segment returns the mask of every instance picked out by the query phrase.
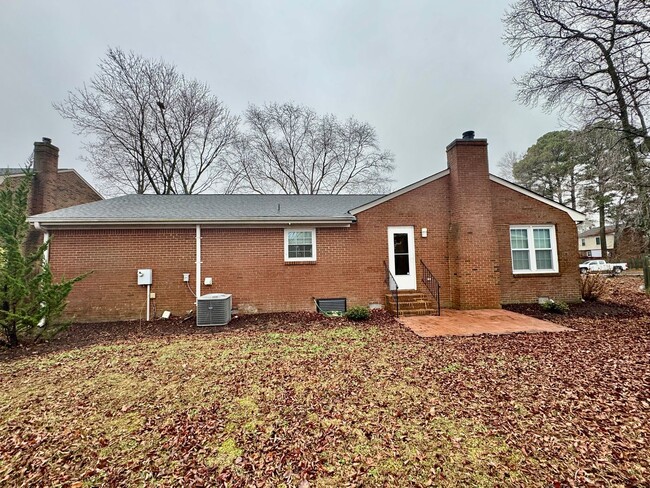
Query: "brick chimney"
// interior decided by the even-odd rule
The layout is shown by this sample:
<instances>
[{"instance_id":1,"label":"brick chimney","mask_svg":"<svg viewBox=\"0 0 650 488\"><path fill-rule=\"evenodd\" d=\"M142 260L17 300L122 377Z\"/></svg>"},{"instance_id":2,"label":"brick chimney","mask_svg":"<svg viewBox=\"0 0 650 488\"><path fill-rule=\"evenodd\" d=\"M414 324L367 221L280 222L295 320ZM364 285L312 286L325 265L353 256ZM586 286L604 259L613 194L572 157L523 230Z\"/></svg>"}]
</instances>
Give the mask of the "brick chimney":
<instances>
[{"instance_id":1,"label":"brick chimney","mask_svg":"<svg viewBox=\"0 0 650 488\"><path fill-rule=\"evenodd\" d=\"M500 288L499 253L493 217L488 164L487 139L475 139L473 130L463 133L463 138L455 140L447 146L447 157L450 174L449 182L450 206L450 278L453 307L463 309L500 308L501 295Z\"/></svg>"},{"instance_id":2,"label":"brick chimney","mask_svg":"<svg viewBox=\"0 0 650 488\"><path fill-rule=\"evenodd\" d=\"M31 214L36 214L50 211L56 209L56 202L54 201L53 188L56 183L58 171L58 166L59 148L53 145L50 138L43 137L41 142L34 142L34 165L33 169L35 173L32 197Z\"/></svg>"}]
</instances>

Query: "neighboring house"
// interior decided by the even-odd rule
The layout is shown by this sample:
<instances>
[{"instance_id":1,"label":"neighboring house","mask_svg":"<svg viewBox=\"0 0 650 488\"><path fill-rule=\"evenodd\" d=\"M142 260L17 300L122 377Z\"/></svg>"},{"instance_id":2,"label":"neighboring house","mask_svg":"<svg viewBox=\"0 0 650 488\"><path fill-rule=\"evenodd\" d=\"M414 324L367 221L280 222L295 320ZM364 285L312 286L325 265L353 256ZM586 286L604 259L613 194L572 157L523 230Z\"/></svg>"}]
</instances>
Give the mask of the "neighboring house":
<instances>
[{"instance_id":1,"label":"neighboring house","mask_svg":"<svg viewBox=\"0 0 650 488\"><path fill-rule=\"evenodd\" d=\"M608 256L602 256L600 229L598 226L581 232L578 236L578 249L581 258L607 258L613 253L615 244L615 226L606 226L605 229Z\"/></svg>"},{"instance_id":2,"label":"neighboring house","mask_svg":"<svg viewBox=\"0 0 650 488\"><path fill-rule=\"evenodd\" d=\"M387 195L130 195L33 216L30 221L54 236L49 257L55 275L70 277L93 270L92 274L76 285L69 298L68 313L78 320L95 321L144 317L147 288L137 286L136 271L141 268L153 269L152 291L158 315L165 309L180 315L194 308L195 295L218 292L232 293L233 304L241 312L315 309L314 299L344 297L350 305L384 304L387 294L385 261L401 289L426 291L422 281L424 264L440 282L442 307L467 308L498 308L505 303L534 302L541 296L570 301L580 300L576 223L584 220L585 215L488 173L487 141L466 133L447 147L448 169Z\"/></svg>"},{"instance_id":3,"label":"neighboring house","mask_svg":"<svg viewBox=\"0 0 650 488\"><path fill-rule=\"evenodd\" d=\"M34 177L30 195L29 214L33 215L86 203L102 200L103 198L94 188L73 169L59 169L58 165L59 155L59 149L51 143L50 138L43 138L41 142L34 142L33 165ZM0 185L17 185L20 179L24 177L24 168L0 168ZM34 245L41 236L41 232L32 232L29 237L29 242Z\"/></svg>"}]
</instances>

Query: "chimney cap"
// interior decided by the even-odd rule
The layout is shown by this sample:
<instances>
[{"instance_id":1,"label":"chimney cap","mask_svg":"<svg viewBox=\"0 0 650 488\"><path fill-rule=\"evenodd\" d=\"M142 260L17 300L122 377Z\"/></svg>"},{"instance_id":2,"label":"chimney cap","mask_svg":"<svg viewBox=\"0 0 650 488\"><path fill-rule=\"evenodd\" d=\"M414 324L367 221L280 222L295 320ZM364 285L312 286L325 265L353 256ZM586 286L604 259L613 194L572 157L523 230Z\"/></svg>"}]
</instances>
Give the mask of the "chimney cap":
<instances>
[{"instance_id":1,"label":"chimney cap","mask_svg":"<svg viewBox=\"0 0 650 488\"><path fill-rule=\"evenodd\" d=\"M475 138L475 131L471 130L470 130L462 133L462 139L468 140L467 139L471 140Z\"/></svg>"},{"instance_id":2,"label":"chimney cap","mask_svg":"<svg viewBox=\"0 0 650 488\"><path fill-rule=\"evenodd\" d=\"M47 137L43 137L42 140L43 143L51 144L52 143L52 139Z\"/></svg>"}]
</instances>

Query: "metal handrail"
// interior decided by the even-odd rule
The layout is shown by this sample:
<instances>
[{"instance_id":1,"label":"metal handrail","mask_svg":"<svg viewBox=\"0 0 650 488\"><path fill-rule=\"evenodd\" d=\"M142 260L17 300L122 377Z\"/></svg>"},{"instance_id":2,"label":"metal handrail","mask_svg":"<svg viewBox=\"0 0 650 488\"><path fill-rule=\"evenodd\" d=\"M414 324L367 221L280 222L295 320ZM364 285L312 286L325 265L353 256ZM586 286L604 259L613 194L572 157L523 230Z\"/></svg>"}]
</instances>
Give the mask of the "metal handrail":
<instances>
[{"instance_id":1,"label":"metal handrail","mask_svg":"<svg viewBox=\"0 0 650 488\"><path fill-rule=\"evenodd\" d=\"M396 307L396 316L399 317L399 297L398 292L399 288L396 281L389 268L386 262L384 260L385 272L385 279L384 281L392 295L395 301Z\"/></svg>"},{"instance_id":2,"label":"metal handrail","mask_svg":"<svg viewBox=\"0 0 650 488\"><path fill-rule=\"evenodd\" d=\"M436 315L440 316L440 285L438 281L429 269L421 259L420 262L423 268L422 281L425 286L429 291L437 305L437 311Z\"/></svg>"}]
</instances>

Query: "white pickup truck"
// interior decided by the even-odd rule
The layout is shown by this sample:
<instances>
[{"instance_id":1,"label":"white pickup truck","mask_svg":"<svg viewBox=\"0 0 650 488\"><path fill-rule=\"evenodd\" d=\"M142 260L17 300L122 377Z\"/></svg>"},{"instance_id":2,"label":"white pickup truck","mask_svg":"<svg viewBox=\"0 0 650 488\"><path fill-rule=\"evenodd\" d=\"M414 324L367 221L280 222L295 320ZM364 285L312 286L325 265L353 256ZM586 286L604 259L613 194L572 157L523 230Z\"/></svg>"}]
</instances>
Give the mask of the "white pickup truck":
<instances>
[{"instance_id":1,"label":"white pickup truck","mask_svg":"<svg viewBox=\"0 0 650 488\"><path fill-rule=\"evenodd\" d=\"M620 274L622 271L627 270L627 263L608 263L603 260L591 260L583 263L579 265L580 272L581 274L592 273L603 273Z\"/></svg>"}]
</instances>

